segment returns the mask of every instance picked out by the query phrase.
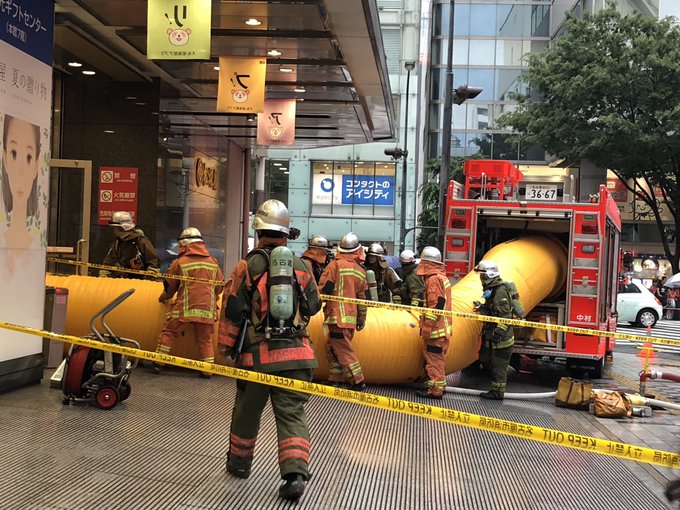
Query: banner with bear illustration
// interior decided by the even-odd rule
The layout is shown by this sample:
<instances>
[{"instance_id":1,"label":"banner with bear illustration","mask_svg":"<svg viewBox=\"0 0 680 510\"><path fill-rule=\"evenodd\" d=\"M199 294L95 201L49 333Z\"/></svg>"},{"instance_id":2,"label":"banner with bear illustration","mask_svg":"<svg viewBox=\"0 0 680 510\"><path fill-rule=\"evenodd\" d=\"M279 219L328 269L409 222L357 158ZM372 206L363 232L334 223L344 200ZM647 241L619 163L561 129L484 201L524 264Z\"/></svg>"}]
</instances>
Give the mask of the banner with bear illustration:
<instances>
[{"instance_id":1,"label":"banner with bear illustration","mask_svg":"<svg viewBox=\"0 0 680 510\"><path fill-rule=\"evenodd\" d=\"M295 131L296 99L269 99L265 101L265 112L258 114L257 125L257 144L273 146L282 145L292 145L295 141Z\"/></svg>"},{"instance_id":2,"label":"banner with bear illustration","mask_svg":"<svg viewBox=\"0 0 680 510\"><path fill-rule=\"evenodd\" d=\"M219 59L219 77L217 103L217 112L254 114L264 112L265 82L267 60L261 57L221 57Z\"/></svg>"},{"instance_id":3,"label":"banner with bear illustration","mask_svg":"<svg viewBox=\"0 0 680 510\"><path fill-rule=\"evenodd\" d=\"M147 49L147 58L158 60L166 59L175 60L210 60L211 24L211 0L148 0Z\"/></svg>"}]
</instances>

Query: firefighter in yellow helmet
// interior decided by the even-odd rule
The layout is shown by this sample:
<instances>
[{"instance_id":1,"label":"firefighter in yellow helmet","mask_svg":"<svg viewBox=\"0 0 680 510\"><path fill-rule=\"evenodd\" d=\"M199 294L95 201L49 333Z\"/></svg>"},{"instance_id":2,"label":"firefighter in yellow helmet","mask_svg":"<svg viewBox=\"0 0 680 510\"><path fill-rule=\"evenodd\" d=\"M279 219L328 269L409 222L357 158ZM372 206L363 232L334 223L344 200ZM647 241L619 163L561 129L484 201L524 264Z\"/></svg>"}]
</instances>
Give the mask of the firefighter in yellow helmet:
<instances>
[{"instance_id":1,"label":"firefighter in yellow helmet","mask_svg":"<svg viewBox=\"0 0 680 510\"><path fill-rule=\"evenodd\" d=\"M161 332L156 352L170 354L175 339L189 326L193 327L194 336L199 347L200 361L214 363L214 352L211 335L218 316L217 302L223 290L221 285L167 278L163 282L164 290L158 299L162 303L168 301L177 293L177 299L172 303L165 326ZM190 227L182 231L178 240L179 254L168 270L167 275L190 277L218 282L223 282L223 275L218 263L209 253L198 228ZM160 373L162 364L155 363L150 369L156 374ZM202 377L209 378L211 373L201 373Z\"/></svg>"},{"instance_id":2,"label":"firefighter in yellow helmet","mask_svg":"<svg viewBox=\"0 0 680 510\"><path fill-rule=\"evenodd\" d=\"M427 311L421 315L420 326L421 335L423 342L423 354L427 378L427 390L415 392L420 397L441 400L443 395L446 383L445 358L452 333L452 320L451 316L440 315ZM425 286L424 293L424 306L428 308L448 311L452 310L451 284L446 276L440 251L436 247L428 246L421 251L421 260L416 273L423 278Z\"/></svg>"},{"instance_id":3,"label":"firefighter in yellow helmet","mask_svg":"<svg viewBox=\"0 0 680 510\"><path fill-rule=\"evenodd\" d=\"M308 266L285 246L291 232L289 211L281 201L271 199L264 202L258 209L253 220L253 227L258 237L258 247L237 263L228 281L224 300L225 305L220 327L219 346L226 363L230 364L228 356L235 356L237 366L251 370L304 381L312 381L312 372L318 365L310 338L306 328L310 318L322 308L315 280ZM279 489L279 497L289 500L298 500L303 493L309 477L308 465L310 446L310 437L304 406L310 395L247 381L237 381L237 392L232 415L227 470L233 476L247 479L250 475L262 412L267 401L271 400L277 428L279 469L284 483Z\"/></svg>"}]
</instances>

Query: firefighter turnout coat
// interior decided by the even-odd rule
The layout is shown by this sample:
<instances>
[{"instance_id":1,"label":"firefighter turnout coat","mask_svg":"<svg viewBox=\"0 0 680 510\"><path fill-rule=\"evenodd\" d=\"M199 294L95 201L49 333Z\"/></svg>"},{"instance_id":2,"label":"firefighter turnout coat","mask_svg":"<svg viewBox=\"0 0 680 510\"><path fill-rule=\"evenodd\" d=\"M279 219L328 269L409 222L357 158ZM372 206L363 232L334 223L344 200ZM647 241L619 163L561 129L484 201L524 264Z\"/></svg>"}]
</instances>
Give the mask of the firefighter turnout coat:
<instances>
[{"instance_id":1,"label":"firefighter turnout coat","mask_svg":"<svg viewBox=\"0 0 680 510\"><path fill-rule=\"evenodd\" d=\"M268 269L268 259L256 250L264 250L268 254L275 248L286 244L286 239L261 237L257 249L238 262L229 279L225 291L225 313L221 315L218 343L223 351L232 348L237 343L240 330L246 317L250 321L240 360L241 367L260 372L270 373L285 370L314 368L318 366L309 336L304 326L310 317L316 314L322 308L317 287L312 273L307 265L298 257L294 257L293 266L295 277L305 298L301 300L298 291L294 291L294 307L298 310L294 326L302 327L300 334L287 338L275 338L265 339L264 324L269 307L269 300L267 288Z\"/></svg>"},{"instance_id":2,"label":"firefighter turnout coat","mask_svg":"<svg viewBox=\"0 0 680 510\"><path fill-rule=\"evenodd\" d=\"M332 295L349 298L367 299L366 294L368 287L366 279L366 271L359 263L359 256L358 252L350 253L343 253L339 252L334 260L330 262L323 274L319 283L322 293ZM328 300L325 304L324 314L327 323L342 328L355 329L357 324L364 324L366 319L366 306Z\"/></svg>"},{"instance_id":3,"label":"firefighter turnout coat","mask_svg":"<svg viewBox=\"0 0 680 510\"><path fill-rule=\"evenodd\" d=\"M167 279L163 281L166 296L170 298L177 292L177 298L172 305L169 316L182 322L193 322L214 324L218 317L217 302L219 297L223 290L223 286L202 282L195 282L173 279ZM167 271L168 275L188 277L223 282L223 274L218 263L209 253L204 243L196 242L180 248L180 254Z\"/></svg>"}]
</instances>

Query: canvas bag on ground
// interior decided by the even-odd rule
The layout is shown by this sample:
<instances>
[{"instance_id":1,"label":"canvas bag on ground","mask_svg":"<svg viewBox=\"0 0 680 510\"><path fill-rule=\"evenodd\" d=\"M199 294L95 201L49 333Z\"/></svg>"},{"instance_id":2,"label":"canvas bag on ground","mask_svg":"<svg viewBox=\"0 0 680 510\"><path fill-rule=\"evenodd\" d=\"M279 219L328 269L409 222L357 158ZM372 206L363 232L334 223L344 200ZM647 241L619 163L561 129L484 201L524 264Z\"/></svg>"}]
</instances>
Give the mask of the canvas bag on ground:
<instances>
[{"instance_id":1,"label":"canvas bag on ground","mask_svg":"<svg viewBox=\"0 0 680 510\"><path fill-rule=\"evenodd\" d=\"M631 416L632 412L631 405L626 398L624 393L616 391L617 392L595 392L594 399L594 412L597 417L610 418L618 418L626 416Z\"/></svg>"},{"instance_id":2,"label":"canvas bag on ground","mask_svg":"<svg viewBox=\"0 0 680 510\"><path fill-rule=\"evenodd\" d=\"M559 382L555 398L555 405L559 407L564 407L584 410L588 409L591 394L593 387L592 383L585 381L566 377L562 377Z\"/></svg>"}]
</instances>

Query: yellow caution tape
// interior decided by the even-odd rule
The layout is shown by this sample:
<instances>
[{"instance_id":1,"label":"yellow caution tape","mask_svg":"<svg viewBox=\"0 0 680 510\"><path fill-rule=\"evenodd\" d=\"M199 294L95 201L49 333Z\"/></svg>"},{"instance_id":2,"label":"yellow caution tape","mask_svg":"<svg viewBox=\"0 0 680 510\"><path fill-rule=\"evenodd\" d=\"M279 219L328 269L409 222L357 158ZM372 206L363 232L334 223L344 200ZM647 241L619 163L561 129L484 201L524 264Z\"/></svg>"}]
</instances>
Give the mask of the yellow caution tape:
<instances>
[{"instance_id":1,"label":"yellow caution tape","mask_svg":"<svg viewBox=\"0 0 680 510\"><path fill-rule=\"evenodd\" d=\"M554 324L549 324L518 319L509 319L483 315L476 313L457 312L399 304L381 302L321 294L320 299L354 304L377 308L406 311L418 314L426 312L438 315L461 318L483 322L491 322L521 327L525 327L590 336L604 336L620 339L672 346L680 346L680 340L668 339L623 333ZM61 263L73 265L82 265L95 268L126 273L138 274L154 278L173 279L185 281L207 283L224 286L226 282L213 280L157 273L123 268L98 264L77 262L53 258L47 258L49 262Z\"/></svg>"},{"instance_id":2,"label":"yellow caution tape","mask_svg":"<svg viewBox=\"0 0 680 510\"><path fill-rule=\"evenodd\" d=\"M278 387L365 406L497 433L564 447L601 454L638 462L659 465L680 470L680 454L638 446L516 422L450 409L357 391L332 387L313 382L308 382L262 373L132 348L114 344L103 343L92 339L54 333L33 328L0 322L2 328L129 356L187 368L262 384Z\"/></svg>"}]
</instances>

